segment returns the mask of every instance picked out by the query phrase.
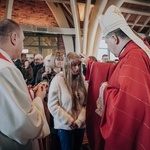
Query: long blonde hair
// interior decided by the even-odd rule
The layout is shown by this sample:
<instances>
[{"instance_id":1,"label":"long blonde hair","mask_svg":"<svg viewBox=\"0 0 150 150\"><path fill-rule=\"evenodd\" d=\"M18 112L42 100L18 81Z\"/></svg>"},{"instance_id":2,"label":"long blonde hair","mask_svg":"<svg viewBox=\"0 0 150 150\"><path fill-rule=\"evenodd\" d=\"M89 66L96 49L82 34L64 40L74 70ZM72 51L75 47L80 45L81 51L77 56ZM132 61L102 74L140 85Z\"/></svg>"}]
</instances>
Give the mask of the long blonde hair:
<instances>
[{"instance_id":1,"label":"long blonde hair","mask_svg":"<svg viewBox=\"0 0 150 150\"><path fill-rule=\"evenodd\" d=\"M68 53L64 60L64 66L63 70L64 74L64 78L68 88L71 94L73 102L72 108L76 110L77 109L77 105L76 101L78 100L80 104L81 103L79 98L78 93L79 90L83 92L84 94L84 98L85 96L83 103L82 101L82 105L85 105L86 103L86 90L84 82L82 70L82 66L81 59L79 55L73 52L69 52L71 53ZM73 78L71 66L73 62L77 62L81 64L80 66L78 75L75 75Z\"/></svg>"},{"instance_id":2,"label":"long blonde hair","mask_svg":"<svg viewBox=\"0 0 150 150\"><path fill-rule=\"evenodd\" d=\"M57 51L55 52L54 52L51 54L50 63L51 68L54 69L56 66L55 61L58 60L62 60L63 61L64 54L61 52Z\"/></svg>"}]
</instances>

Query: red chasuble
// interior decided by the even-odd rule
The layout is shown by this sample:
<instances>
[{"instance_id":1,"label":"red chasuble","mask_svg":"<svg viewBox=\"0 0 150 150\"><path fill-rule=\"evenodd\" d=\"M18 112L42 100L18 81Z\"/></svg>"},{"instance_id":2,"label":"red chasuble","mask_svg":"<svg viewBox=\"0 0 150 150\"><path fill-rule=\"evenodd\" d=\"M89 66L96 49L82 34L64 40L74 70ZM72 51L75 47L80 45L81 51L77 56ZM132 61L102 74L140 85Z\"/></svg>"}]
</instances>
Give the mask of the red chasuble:
<instances>
[{"instance_id":1,"label":"red chasuble","mask_svg":"<svg viewBox=\"0 0 150 150\"><path fill-rule=\"evenodd\" d=\"M107 81L111 70L110 69L111 66L115 66L111 64L97 62L93 62L91 59L88 63L86 74L86 80L89 80L88 96L87 100L86 115L86 123L87 135L90 146L92 150L101 150L100 147L101 145L102 147L103 140L100 134L99 126L100 124L100 116L95 113L96 106L96 102L98 98L99 94L99 90L101 83Z\"/></svg>"},{"instance_id":2,"label":"red chasuble","mask_svg":"<svg viewBox=\"0 0 150 150\"><path fill-rule=\"evenodd\" d=\"M144 51L140 49L137 45L132 42L129 42L122 54L120 55L118 64L117 64L115 69L108 81L108 85L104 92L104 103L105 109L101 120L100 131L103 138L105 142L103 146L105 150L150 150L150 60Z\"/></svg>"}]
</instances>

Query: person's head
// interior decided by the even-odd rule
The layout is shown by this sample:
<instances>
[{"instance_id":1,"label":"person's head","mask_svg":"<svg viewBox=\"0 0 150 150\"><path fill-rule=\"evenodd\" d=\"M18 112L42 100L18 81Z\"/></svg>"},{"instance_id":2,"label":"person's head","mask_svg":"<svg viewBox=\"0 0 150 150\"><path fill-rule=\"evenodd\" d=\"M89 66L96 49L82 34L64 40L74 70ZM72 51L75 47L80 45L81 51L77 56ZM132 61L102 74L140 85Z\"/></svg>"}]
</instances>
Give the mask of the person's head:
<instances>
[{"instance_id":1,"label":"person's head","mask_svg":"<svg viewBox=\"0 0 150 150\"><path fill-rule=\"evenodd\" d=\"M36 54L34 57L34 61L35 65L40 65L43 61L43 56L40 54Z\"/></svg>"},{"instance_id":2,"label":"person's head","mask_svg":"<svg viewBox=\"0 0 150 150\"><path fill-rule=\"evenodd\" d=\"M50 55L47 55L44 59L45 72L50 72L51 70L50 61L51 57L51 53Z\"/></svg>"},{"instance_id":3,"label":"person's head","mask_svg":"<svg viewBox=\"0 0 150 150\"><path fill-rule=\"evenodd\" d=\"M28 68L30 64L31 63L27 60L25 60L24 63L24 68Z\"/></svg>"},{"instance_id":4,"label":"person's head","mask_svg":"<svg viewBox=\"0 0 150 150\"><path fill-rule=\"evenodd\" d=\"M64 60L64 69L63 69L65 73L66 77L72 78L72 75L76 75L81 74L82 69L81 68L81 59L79 55L74 52L69 52L71 53L68 53Z\"/></svg>"},{"instance_id":5,"label":"person's head","mask_svg":"<svg viewBox=\"0 0 150 150\"><path fill-rule=\"evenodd\" d=\"M94 56L90 56L88 57L94 61L97 61L97 58Z\"/></svg>"},{"instance_id":6,"label":"person's head","mask_svg":"<svg viewBox=\"0 0 150 150\"><path fill-rule=\"evenodd\" d=\"M122 30L118 28L119 29L117 29L113 31L108 33L105 37L105 41L108 47L108 51L109 49L116 57L119 56L120 52L124 46L125 45L130 41L130 39Z\"/></svg>"},{"instance_id":7,"label":"person's head","mask_svg":"<svg viewBox=\"0 0 150 150\"><path fill-rule=\"evenodd\" d=\"M75 102L78 98L77 94L80 89L84 94L85 96L86 97L86 88L85 88L83 76L82 71L82 66L81 57L77 54L74 52L69 52L65 58L64 61L64 66L63 70L64 74L64 78L68 88L72 96L73 100L73 109L76 109L76 102ZM86 98L85 99L86 102Z\"/></svg>"},{"instance_id":8,"label":"person's head","mask_svg":"<svg viewBox=\"0 0 150 150\"><path fill-rule=\"evenodd\" d=\"M131 40L140 47L149 55L150 53L149 49L140 37L133 31L131 29L127 23L124 17L121 12L116 6L112 5L106 10L106 11L104 15L101 18L100 23L103 34L105 38L105 42L107 43L108 47L109 50L116 56L118 56L120 53L123 47Z\"/></svg>"},{"instance_id":9,"label":"person's head","mask_svg":"<svg viewBox=\"0 0 150 150\"><path fill-rule=\"evenodd\" d=\"M102 57L102 62L106 62L109 61L109 56L107 54L103 54Z\"/></svg>"},{"instance_id":10,"label":"person's head","mask_svg":"<svg viewBox=\"0 0 150 150\"><path fill-rule=\"evenodd\" d=\"M57 68L62 68L63 66L64 54L58 51L54 52L53 52L51 56L50 63L51 61L50 65L52 69Z\"/></svg>"},{"instance_id":11,"label":"person's head","mask_svg":"<svg viewBox=\"0 0 150 150\"><path fill-rule=\"evenodd\" d=\"M10 19L4 19L0 21L0 48L5 51L9 55L12 60L14 60L20 58L21 56L22 51L24 47L23 45L24 35L22 30L18 23Z\"/></svg>"}]
</instances>

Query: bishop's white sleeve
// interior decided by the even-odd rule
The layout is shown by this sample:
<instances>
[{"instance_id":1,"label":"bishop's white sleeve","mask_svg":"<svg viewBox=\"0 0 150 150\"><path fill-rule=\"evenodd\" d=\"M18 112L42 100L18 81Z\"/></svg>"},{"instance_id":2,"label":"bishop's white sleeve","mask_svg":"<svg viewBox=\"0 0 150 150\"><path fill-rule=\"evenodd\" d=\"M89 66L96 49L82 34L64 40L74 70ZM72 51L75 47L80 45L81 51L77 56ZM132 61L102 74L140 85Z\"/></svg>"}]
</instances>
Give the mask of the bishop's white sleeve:
<instances>
[{"instance_id":1,"label":"bishop's white sleeve","mask_svg":"<svg viewBox=\"0 0 150 150\"><path fill-rule=\"evenodd\" d=\"M12 66L11 67L3 68L0 69L0 119L1 117L0 126L0 131L7 136L12 139L22 144L26 144L27 143L31 140L37 139L45 136L49 134L50 132L49 127L47 123L44 111L42 100L38 97L36 97L32 102L27 88L27 87L22 75L18 69Z\"/></svg>"}]
</instances>

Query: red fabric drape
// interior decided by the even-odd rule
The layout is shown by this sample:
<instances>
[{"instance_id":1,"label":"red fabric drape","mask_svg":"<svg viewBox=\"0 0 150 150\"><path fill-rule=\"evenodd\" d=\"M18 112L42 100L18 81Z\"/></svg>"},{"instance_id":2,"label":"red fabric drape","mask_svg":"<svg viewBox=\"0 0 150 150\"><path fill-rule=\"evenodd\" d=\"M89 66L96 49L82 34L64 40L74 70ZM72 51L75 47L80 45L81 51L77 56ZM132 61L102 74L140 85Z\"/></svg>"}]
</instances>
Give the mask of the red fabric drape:
<instances>
[{"instance_id":1,"label":"red fabric drape","mask_svg":"<svg viewBox=\"0 0 150 150\"><path fill-rule=\"evenodd\" d=\"M99 130L100 120L101 118L95 112L96 106L96 102L98 98L99 94L99 90L101 83L102 83L108 80L109 76L109 75L113 69L114 64L110 64L98 62L94 62L91 60L89 60L86 72L86 80L89 80L88 96L87 100L86 115L86 130L89 143L92 150L100 150L100 146L102 146L104 142Z\"/></svg>"}]
</instances>

